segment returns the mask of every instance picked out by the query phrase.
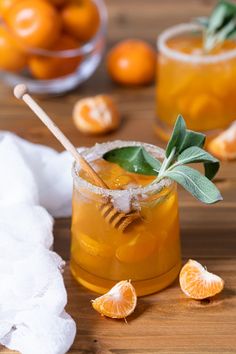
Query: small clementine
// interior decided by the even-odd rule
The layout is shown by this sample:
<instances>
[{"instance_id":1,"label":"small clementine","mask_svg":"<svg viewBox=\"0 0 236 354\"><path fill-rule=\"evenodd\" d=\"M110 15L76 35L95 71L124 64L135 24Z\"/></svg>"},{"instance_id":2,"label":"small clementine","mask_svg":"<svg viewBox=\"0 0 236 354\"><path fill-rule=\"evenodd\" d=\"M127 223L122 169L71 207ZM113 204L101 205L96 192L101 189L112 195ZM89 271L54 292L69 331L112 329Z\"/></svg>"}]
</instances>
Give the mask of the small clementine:
<instances>
[{"instance_id":1,"label":"small clementine","mask_svg":"<svg viewBox=\"0 0 236 354\"><path fill-rule=\"evenodd\" d=\"M5 28L1 26L0 29L0 69L15 72L19 71L25 67L26 63L27 57L25 53L19 48L18 47L16 42L9 32Z\"/></svg>"},{"instance_id":2,"label":"small clementine","mask_svg":"<svg viewBox=\"0 0 236 354\"><path fill-rule=\"evenodd\" d=\"M66 32L74 36L79 40L83 42L89 41L93 37L97 31L99 26L99 20L100 22L98 10L94 2L90 0L69 0L65 6L62 10L62 18L63 26Z\"/></svg>"},{"instance_id":3,"label":"small clementine","mask_svg":"<svg viewBox=\"0 0 236 354\"><path fill-rule=\"evenodd\" d=\"M6 20L7 24L12 32L21 42L25 47L40 48L44 48L48 49L54 44L59 37L60 32L61 28L61 20L58 12L50 3L43 0L21 0L16 3L11 7L7 13Z\"/></svg>"},{"instance_id":4,"label":"small clementine","mask_svg":"<svg viewBox=\"0 0 236 354\"><path fill-rule=\"evenodd\" d=\"M29 69L32 74L35 78L44 80L57 78L68 75L74 71L75 71L81 60L81 57L76 56L66 57L59 57L55 52L55 56L49 55L51 56L31 56L28 61L29 65ZM60 39L51 49L51 51L60 51L65 50L74 49L78 48L78 44L75 39L67 35L62 35Z\"/></svg>"},{"instance_id":5,"label":"small clementine","mask_svg":"<svg viewBox=\"0 0 236 354\"><path fill-rule=\"evenodd\" d=\"M156 60L156 56L155 52L150 45L145 42L141 40L130 39L122 41L115 46L110 51L107 56L107 66L108 72L113 80L121 84L126 85L144 85L150 83L154 79L155 73Z\"/></svg>"}]
</instances>

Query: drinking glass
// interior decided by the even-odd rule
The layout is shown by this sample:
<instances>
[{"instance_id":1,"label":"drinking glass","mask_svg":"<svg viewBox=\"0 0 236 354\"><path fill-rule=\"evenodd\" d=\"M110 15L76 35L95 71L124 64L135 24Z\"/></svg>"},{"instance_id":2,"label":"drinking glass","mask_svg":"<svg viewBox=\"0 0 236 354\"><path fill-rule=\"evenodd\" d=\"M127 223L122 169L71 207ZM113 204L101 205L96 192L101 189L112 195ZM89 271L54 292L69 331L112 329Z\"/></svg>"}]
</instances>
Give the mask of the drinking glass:
<instances>
[{"instance_id":1,"label":"drinking glass","mask_svg":"<svg viewBox=\"0 0 236 354\"><path fill-rule=\"evenodd\" d=\"M164 31L159 37L157 42L158 50L157 88L156 92L157 112L157 119L156 130L159 135L167 141L177 116L179 113L183 115L189 129L205 132L208 136L213 136L221 130L226 128L236 117L236 42L231 40L225 41L223 45L212 51L211 54L204 53L202 46L202 29L199 25L191 24L180 24Z\"/></svg>"},{"instance_id":2,"label":"drinking glass","mask_svg":"<svg viewBox=\"0 0 236 354\"><path fill-rule=\"evenodd\" d=\"M160 290L166 287L175 280L180 269L181 261L179 231L179 217L176 184L168 179L153 183L143 187L139 187L132 181L127 180L127 188L114 190L97 187L83 178L78 165L74 164L72 171L74 183L73 198L71 258L70 267L75 278L84 286L99 293L105 293L119 281L131 279L138 295L146 295ZM112 202L115 208L126 213L135 210L139 210L141 218L127 227L124 232L117 230L106 222L99 209L102 203ZM117 147L130 146L142 146L155 157L161 159L165 156L163 150L152 145L135 142L126 142L117 141L110 143L97 144L93 147L83 150L82 154L90 162L102 158L104 153ZM110 180L115 173L116 165L112 164L109 172ZM143 177L136 174L137 181ZM128 178L125 174L121 179Z\"/></svg>"}]
</instances>

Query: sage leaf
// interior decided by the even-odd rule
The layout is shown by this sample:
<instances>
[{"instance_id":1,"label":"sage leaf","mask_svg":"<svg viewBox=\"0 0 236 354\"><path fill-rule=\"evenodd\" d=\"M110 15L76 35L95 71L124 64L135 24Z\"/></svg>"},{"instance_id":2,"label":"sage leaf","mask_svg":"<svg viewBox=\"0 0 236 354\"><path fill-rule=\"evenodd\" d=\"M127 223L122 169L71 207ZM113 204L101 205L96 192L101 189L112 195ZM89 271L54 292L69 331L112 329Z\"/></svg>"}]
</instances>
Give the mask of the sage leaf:
<instances>
[{"instance_id":1,"label":"sage leaf","mask_svg":"<svg viewBox=\"0 0 236 354\"><path fill-rule=\"evenodd\" d=\"M204 163L205 172L205 176L209 179L212 179L218 171L220 166L219 160L214 157L210 154L204 150L197 146L193 146L186 149L178 156L177 161L177 165L182 165L192 163Z\"/></svg>"},{"instance_id":2,"label":"sage leaf","mask_svg":"<svg viewBox=\"0 0 236 354\"><path fill-rule=\"evenodd\" d=\"M184 120L182 116L180 114L177 118L171 137L167 145L166 150L166 157L169 157L173 149L174 147L175 149L175 153L178 153L181 146L184 140L186 133L186 125Z\"/></svg>"},{"instance_id":3,"label":"sage leaf","mask_svg":"<svg viewBox=\"0 0 236 354\"><path fill-rule=\"evenodd\" d=\"M211 50L217 45L224 42L228 38L236 38L236 4L230 1L220 0L214 8L211 14L208 19L201 17L196 19L198 23L202 25L204 29L204 49L208 52Z\"/></svg>"},{"instance_id":4,"label":"sage leaf","mask_svg":"<svg viewBox=\"0 0 236 354\"><path fill-rule=\"evenodd\" d=\"M184 150L192 146L196 146L203 147L205 142L206 137L204 134L190 130L186 130L186 133L183 141L181 146L179 150L179 154L180 153Z\"/></svg>"},{"instance_id":5,"label":"sage leaf","mask_svg":"<svg viewBox=\"0 0 236 354\"><path fill-rule=\"evenodd\" d=\"M195 22L206 28L208 27L209 23L209 18L205 16L200 16L202 17L198 17L194 19L194 23Z\"/></svg>"},{"instance_id":6,"label":"sage leaf","mask_svg":"<svg viewBox=\"0 0 236 354\"><path fill-rule=\"evenodd\" d=\"M219 160L218 162L212 163L204 163L205 176L210 180L212 180L215 176L217 173L219 169L220 165Z\"/></svg>"},{"instance_id":7,"label":"sage leaf","mask_svg":"<svg viewBox=\"0 0 236 354\"><path fill-rule=\"evenodd\" d=\"M165 176L175 181L181 185L196 198L201 201L207 204L217 203L215 202L222 200L222 196L217 188L211 181L196 170L191 168L187 166L178 166L170 171L165 171Z\"/></svg>"},{"instance_id":8,"label":"sage leaf","mask_svg":"<svg viewBox=\"0 0 236 354\"><path fill-rule=\"evenodd\" d=\"M230 5L223 1L220 1L215 7L212 12L212 13L209 18L209 21L207 31L209 33L213 33L217 31L223 24L225 18L230 16L231 18L232 14L232 10Z\"/></svg>"},{"instance_id":9,"label":"sage leaf","mask_svg":"<svg viewBox=\"0 0 236 354\"><path fill-rule=\"evenodd\" d=\"M159 172L159 171L161 167L161 162L155 158L150 154L143 148L142 149L143 155L147 163L157 172Z\"/></svg>"},{"instance_id":10,"label":"sage leaf","mask_svg":"<svg viewBox=\"0 0 236 354\"><path fill-rule=\"evenodd\" d=\"M161 165L159 161L154 159L143 147L139 146L129 146L125 147L117 148L107 152L103 156L104 159L110 162L116 163L124 169L129 172L147 175L152 175L157 176Z\"/></svg>"}]
</instances>

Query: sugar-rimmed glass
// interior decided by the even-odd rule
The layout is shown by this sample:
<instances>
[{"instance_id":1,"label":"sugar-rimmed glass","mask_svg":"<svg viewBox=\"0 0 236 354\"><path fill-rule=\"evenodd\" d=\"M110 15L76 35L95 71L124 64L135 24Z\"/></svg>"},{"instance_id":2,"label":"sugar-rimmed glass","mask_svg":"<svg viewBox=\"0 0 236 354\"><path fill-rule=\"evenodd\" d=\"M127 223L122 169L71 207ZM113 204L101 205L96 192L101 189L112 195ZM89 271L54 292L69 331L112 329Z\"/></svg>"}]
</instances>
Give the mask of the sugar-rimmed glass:
<instances>
[{"instance_id":1,"label":"sugar-rimmed glass","mask_svg":"<svg viewBox=\"0 0 236 354\"><path fill-rule=\"evenodd\" d=\"M184 39L188 38L194 42L197 37L202 39L202 27L196 24L180 24L164 31L158 38L157 42L158 52L157 91L157 123L156 125L157 133L165 139L169 136L177 115L182 113L189 129L202 131L208 135L213 135L222 129L226 128L236 117L235 113L236 91L235 81L236 79L236 44L232 41L226 43L221 50L219 49L211 54L207 54L197 48L194 53L188 52L189 48L180 49L175 42L182 40L182 48L184 47Z\"/></svg>"},{"instance_id":2,"label":"sugar-rimmed glass","mask_svg":"<svg viewBox=\"0 0 236 354\"><path fill-rule=\"evenodd\" d=\"M85 81L94 73L100 62L105 48L106 41L107 19L107 10L103 0L92 0L96 5L99 13L100 21L99 29L93 38L79 47L75 49L57 51L53 51L44 49L30 48L26 50L28 55L36 55L46 59L49 58L65 58L74 59L78 58L78 66L73 72L65 76L53 79L43 80L33 78L27 68L18 74L19 73L12 73L8 71L0 70L0 77L5 83L12 87L20 83L25 83L27 86L30 92L38 94L61 94L73 89Z\"/></svg>"},{"instance_id":3,"label":"sugar-rimmed glass","mask_svg":"<svg viewBox=\"0 0 236 354\"><path fill-rule=\"evenodd\" d=\"M79 175L79 167L74 165L72 171L74 183L72 222L71 269L74 276L80 283L89 288L100 293L104 293L120 280L131 279L139 295L146 295L162 289L169 285L177 277L180 267L180 252L179 229L178 206L176 184L167 179L141 188L132 187L124 190L109 190L94 186ZM98 207L107 200L111 201L117 209L126 212L133 210L139 210L142 218L138 222L133 224L123 233L113 228L106 223ZM125 142L117 141L111 143L97 144L92 148L83 150L82 154L90 162L102 157L105 152L118 147L134 145L138 146L142 145L154 156L163 159L163 150L152 145L135 142Z\"/></svg>"}]
</instances>

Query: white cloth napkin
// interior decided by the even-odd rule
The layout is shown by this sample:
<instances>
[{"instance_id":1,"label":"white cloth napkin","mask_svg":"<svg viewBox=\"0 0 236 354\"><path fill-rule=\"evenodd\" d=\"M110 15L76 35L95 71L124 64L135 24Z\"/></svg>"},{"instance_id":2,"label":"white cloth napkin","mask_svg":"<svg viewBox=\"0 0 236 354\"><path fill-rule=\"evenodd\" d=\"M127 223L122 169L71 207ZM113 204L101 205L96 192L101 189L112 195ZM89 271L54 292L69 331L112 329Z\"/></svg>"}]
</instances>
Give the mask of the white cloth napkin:
<instances>
[{"instance_id":1,"label":"white cloth napkin","mask_svg":"<svg viewBox=\"0 0 236 354\"><path fill-rule=\"evenodd\" d=\"M59 153L47 147L30 143L8 132L0 132L0 280L1 284L0 295L0 343L11 349L19 351L23 354L63 354L67 352L74 341L76 330L75 322L64 310L67 303L67 295L61 273L65 263L60 256L50 250L53 243L52 229L53 225L53 216L58 217L71 215L71 197L72 189L71 166L72 160L67 152Z\"/></svg>"}]
</instances>

